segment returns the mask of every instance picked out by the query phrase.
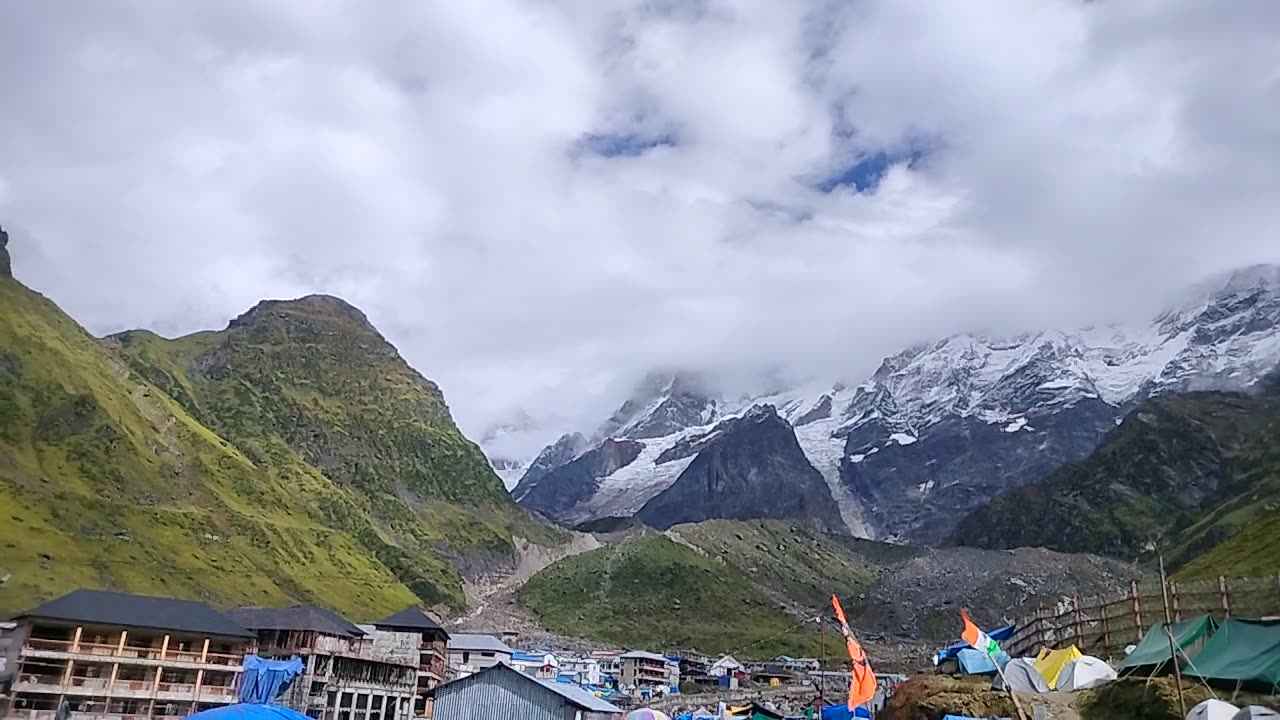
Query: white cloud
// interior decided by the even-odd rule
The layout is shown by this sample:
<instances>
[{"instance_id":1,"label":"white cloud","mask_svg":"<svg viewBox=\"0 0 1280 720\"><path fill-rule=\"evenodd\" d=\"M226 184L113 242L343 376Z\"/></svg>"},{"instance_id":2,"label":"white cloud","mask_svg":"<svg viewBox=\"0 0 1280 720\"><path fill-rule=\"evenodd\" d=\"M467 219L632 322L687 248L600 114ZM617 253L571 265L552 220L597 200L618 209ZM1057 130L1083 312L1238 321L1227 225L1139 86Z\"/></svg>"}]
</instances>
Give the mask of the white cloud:
<instances>
[{"instance_id":1,"label":"white cloud","mask_svg":"<svg viewBox=\"0 0 1280 720\"><path fill-rule=\"evenodd\" d=\"M857 376L903 343L975 326L1006 328L1070 322L1145 307L1207 272L1276 257L1280 182L1280 45L1274 42L1280 7L1266 0L1227 3L992 0L959 4L914 0L779 2L386 2L375 12L358 2L82 2L0 4L0 221L12 230L16 272L99 333L143 325L171 334L220 325L261 298L331 291L361 306L417 367L443 385L456 414L474 435L520 406L553 425L590 425L642 371L657 365L792 366ZM931 150L914 168L892 167L874 194L812 189L861 156L923 138ZM606 158L582 153L582 138L592 136L674 139L647 152Z\"/></svg>"}]
</instances>

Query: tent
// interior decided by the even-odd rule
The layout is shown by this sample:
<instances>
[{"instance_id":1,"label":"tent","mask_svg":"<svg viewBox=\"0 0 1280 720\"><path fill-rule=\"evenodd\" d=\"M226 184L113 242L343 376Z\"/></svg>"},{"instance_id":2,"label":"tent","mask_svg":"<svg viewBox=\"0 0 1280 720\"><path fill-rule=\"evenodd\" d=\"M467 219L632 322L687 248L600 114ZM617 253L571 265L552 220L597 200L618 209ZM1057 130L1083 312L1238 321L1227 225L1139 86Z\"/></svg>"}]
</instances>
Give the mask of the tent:
<instances>
[{"instance_id":1,"label":"tent","mask_svg":"<svg viewBox=\"0 0 1280 720\"><path fill-rule=\"evenodd\" d=\"M992 688L996 690L1009 690L1028 693L1046 693L1051 689L1046 681L1037 670L1033 661L1029 658L1018 658L1009 661L1003 669L1002 674L997 674L992 684Z\"/></svg>"},{"instance_id":2,"label":"tent","mask_svg":"<svg viewBox=\"0 0 1280 720\"><path fill-rule=\"evenodd\" d=\"M1232 718L1232 720L1280 720L1280 712L1260 706L1252 705L1240 709Z\"/></svg>"},{"instance_id":3,"label":"tent","mask_svg":"<svg viewBox=\"0 0 1280 720\"><path fill-rule=\"evenodd\" d=\"M958 642L936 652L932 662L936 666L947 660L956 658L961 651L967 649L973 649L967 642ZM1002 628L987 632L988 637L998 642L1003 642L1013 635L1016 628L1015 624L1010 624Z\"/></svg>"},{"instance_id":4,"label":"tent","mask_svg":"<svg viewBox=\"0 0 1280 720\"><path fill-rule=\"evenodd\" d=\"M749 705L738 707L730 708L729 714L733 719L742 718L746 720L783 720L784 716L782 714L767 708L762 705L753 702Z\"/></svg>"},{"instance_id":5,"label":"tent","mask_svg":"<svg viewBox=\"0 0 1280 720\"><path fill-rule=\"evenodd\" d=\"M188 716L187 720L310 720L306 716L288 708L276 705L252 703L239 703L213 708Z\"/></svg>"},{"instance_id":6,"label":"tent","mask_svg":"<svg viewBox=\"0 0 1280 720\"><path fill-rule=\"evenodd\" d=\"M1053 650L1042 648L1035 661L1035 667L1051 688L1056 688L1059 675L1065 664L1084 656L1074 644L1066 648Z\"/></svg>"},{"instance_id":7,"label":"tent","mask_svg":"<svg viewBox=\"0 0 1280 720\"><path fill-rule=\"evenodd\" d=\"M1225 620L1217 631L1194 657L1187 674L1205 679L1242 683L1270 691L1280 684L1280 622L1250 621L1230 618Z\"/></svg>"},{"instance_id":8,"label":"tent","mask_svg":"<svg viewBox=\"0 0 1280 720\"><path fill-rule=\"evenodd\" d=\"M1234 705L1220 700L1211 698L1196 705L1187 713L1186 720L1232 720L1238 710Z\"/></svg>"},{"instance_id":9,"label":"tent","mask_svg":"<svg viewBox=\"0 0 1280 720\"><path fill-rule=\"evenodd\" d=\"M1117 668L1121 675L1134 673L1151 674L1170 660L1170 649L1164 623L1154 623L1148 630L1140 642ZM1172 624L1170 630L1182 654L1189 656L1217 629L1217 622L1210 615L1202 615L1195 618Z\"/></svg>"},{"instance_id":10,"label":"tent","mask_svg":"<svg viewBox=\"0 0 1280 720\"><path fill-rule=\"evenodd\" d=\"M958 671L966 675L994 675L997 671L997 665L1003 667L1010 659L1007 653L1002 651L994 659L981 651L971 648L967 648L960 651L956 657Z\"/></svg>"},{"instance_id":11,"label":"tent","mask_svg":"<svg viewBox=\"0 0 1280 720\"><path fill-rule=\"evenodd\" d=\"M1063 667L1057 678L1056 689L1070 692L1095 687L1116 679L1117 672L1104 661L1098 658L1086 655L1069 662Z\"/></svg>"}]
</instances>

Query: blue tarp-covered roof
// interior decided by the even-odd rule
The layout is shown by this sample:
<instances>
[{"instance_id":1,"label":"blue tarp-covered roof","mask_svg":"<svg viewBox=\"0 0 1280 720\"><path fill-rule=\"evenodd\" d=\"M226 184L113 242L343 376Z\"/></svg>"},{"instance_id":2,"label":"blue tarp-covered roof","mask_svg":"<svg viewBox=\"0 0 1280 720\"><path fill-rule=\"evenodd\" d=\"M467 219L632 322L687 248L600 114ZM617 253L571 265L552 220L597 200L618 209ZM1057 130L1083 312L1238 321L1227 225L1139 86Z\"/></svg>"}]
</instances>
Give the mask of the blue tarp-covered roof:
<instances>
[{"instance_id":1,"label":"blue tarp-covered roof","mask_svg":"<svg viewBox=\"0 0 1280 720\"><path fill-rule=\"evenodd\" d=\"M935 654L934 660L934 664L937 665L946 660L956 658L961 650L966 649L971 649L969 645L962 641L942 649ZM986 633L990 638L998 642L1003 642L1013 635L1016 628L1016 624L1010 624L1002 628Z\"/></svg>"},{"instance_id":2,"label":"blue tarp-covered roof","mask_svg":"<svg viewBox=\"0 0 1280 720\"><path fill-rule=\"evenodd\" d=\"M239 703L206 710L189 716L187 720L311 720L306 716L288 708L277 705L244 703Z\"/></svg>"},{"instance_id":3,"label":"blue tarp-covered roof","mask_svg":"<svg viewBox=\"0 0 1280 720\"><path fill-rule=\"evenodd\" d=\"M960 650L957 656L961 672L968 675L994 675L997 671L997 662L1001 668L1010 660L1009 655L1003 651L994 659L982 652L972 648L965 648Z\"/></svg>"},{"instance_id":4,"label":"blue tarp-covered roof","mask_svg":"<svg viewBox=\"0 0 1280 720\"><path fill-rule=\"evenodd\" d=\"M239 700L243 703L268 703L280 695L304 669L303 661L297 656L287 660L268 660L255 655L250 655L245 658L239 692Z\"/></svg>"}]
</instances>

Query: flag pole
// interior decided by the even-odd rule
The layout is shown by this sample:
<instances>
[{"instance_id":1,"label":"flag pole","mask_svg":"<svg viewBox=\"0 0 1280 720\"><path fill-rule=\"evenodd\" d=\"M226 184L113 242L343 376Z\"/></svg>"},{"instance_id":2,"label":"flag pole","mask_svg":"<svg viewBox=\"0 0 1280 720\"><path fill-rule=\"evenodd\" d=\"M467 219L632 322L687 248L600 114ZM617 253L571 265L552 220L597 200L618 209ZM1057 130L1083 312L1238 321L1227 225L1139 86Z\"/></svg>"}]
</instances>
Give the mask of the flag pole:
<instances>
[{"instance_id":1,"label":"flag pole","mask_svg":"<svg viewBox=\"0 0 1280 720\"><path fill-rule=\"evenodd\" d=\"M1173 618L1171 616L1168 589L1168 585L1163 556L1157 544L1156 549L1159 562L1160 580L1161 578L1165 634L1168 639L1173 667L1180 714L1186 718L1186 710L1184 698L1180 665L1178 658L1176 645L1172 631Z\"/></svg>"},{"instance_id":2,"label":"flag pole","mask_svg":"<svg viewBox=\"0 0 1280 720\"><path fill-rule=\"evenodd\" d=\"M1020 720L1027 720L1026 714L1016 694L1013 690L1003 672L1003 670L996 659L991 658L1004 685L1006 690L1010 695Z\"/></svg>"}]
</instances>

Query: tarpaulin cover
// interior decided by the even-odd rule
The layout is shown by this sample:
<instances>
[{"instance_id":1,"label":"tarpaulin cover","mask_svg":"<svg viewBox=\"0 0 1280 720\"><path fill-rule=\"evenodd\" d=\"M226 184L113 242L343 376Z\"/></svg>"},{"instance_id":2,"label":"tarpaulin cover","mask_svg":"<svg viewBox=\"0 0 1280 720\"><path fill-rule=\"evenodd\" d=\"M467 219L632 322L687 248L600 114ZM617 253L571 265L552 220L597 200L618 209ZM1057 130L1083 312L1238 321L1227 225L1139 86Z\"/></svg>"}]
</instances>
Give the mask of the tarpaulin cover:
<instances>
[{"instance_id":1,"label":"tarpaulin cover","mask_svg":"<svg viewBox=\"0 0 1280 720\"><path fill-rule=\"evenodd\" d=\"M967 716L946 715L942 720L987 720L983 718L975 718ZM1011 720L1008 718L1001 718L1001 720Z\"/></svg>"},{"instance_id":2,"label":"tarpaulin cover","mask_svg":"<svg viewBox=\"0 0 1280 720\"><path fill-rule=\"evenodd\" d=\"M1138 645L1117 668L1120 672L1146 666L1159 665L1169 661L1170 657L1169 641L1162 623L1154 623L1148 630ZM1170 628L1175 641L1183 654L1191 655L1195 645L1213 633L1217 626L1216 620L1208 615L1202 615L1195 618L1173 624Z\"/></svg>"},{"instance_id":3,"label":"tarpaulin cover","mask_svg":"<svg viewBox=\"0 0 1280 720\"><path fill-rule=\"evenodd\" d=\"M860 706L855 710L852 711L848 709L847 705L841 704L825 706L822 711L821 720L850 720L854 718L871 718L870 712L864 707Z\"/></svg>"},{"instance_id":4,"label":"tarpaulin cover","mask_svg":"<svg viewBox=\"0 0 1280 720\"><path fill-rule=\"evenodd\" d=\"M935 653L934 662L935 666L946 660L957 657L961 650L968 649L972 649L968 643L962 641L949 646L940 650ZM1013 635L1016 628L1016 624L1011 624L1002 628L992 631L986 633L990 638L998 642L1003 642Z\"/></svg>"},{"instance_id":5,"label":"tarpaulin cover","mask_svg":"<svg viewBox=\"0 0 1280 720\"><path fill-rule=\"evenodd\" d=\"M1267 622L1231 619L1226 619L1217 631L1193 658L1192 666L1185 670L1186 674L1207 679L1244 682L1262 685L1271 688L1280 684L1280 622Z\"/></svg>"},{"instance_id":6,"label":"tarpaulin cover","mask_svg":"<svg viewBox=\"0 0 1280 720\"><path fill-rule=\"evenodd\" d=\"M305 716L295 711L278 705L247 703L239 703L206 710L189 716L187 720L310 720Z\"/></svg>"},{"instance_id":7,"label":"tarpaulin cover","mask_svg":"<svg viewBox=\"0 0 1280 720\"><path fill-rule=\"evenodd\" d=\"M1064 667L1070 662L1084 656L1074 644L1066 648L1051 650L1042 648L1035 661L1035 667L1052 689L1056 688L1059 675Z\"/></svg>"},{"instance_id":8,"label":"tarpaulin cover","mask_svg":"<svg viewBox=\"0 0 1280 720\"><path fill-rule=\"evenodd\" d=\"M296 656L288 660L267 660L255 654L245 657L238 700L243 703L267 703L279 696L304 669L303 661Z\"/></svg>"},{"instance_id":9,"label":"tarpaulin cover","mask_svg":"<svg viewBox=\"0 0 1280 720\"><path fill-rule=\"evenodd\" d=\"M997 662L1002 668L1010 659L1007 653L1003 651L997 656L993 658L978 650L971 648L961 649L957 656L960 671L968 675L994 675L997 671Z\"/></svg>"}]
</instances>

